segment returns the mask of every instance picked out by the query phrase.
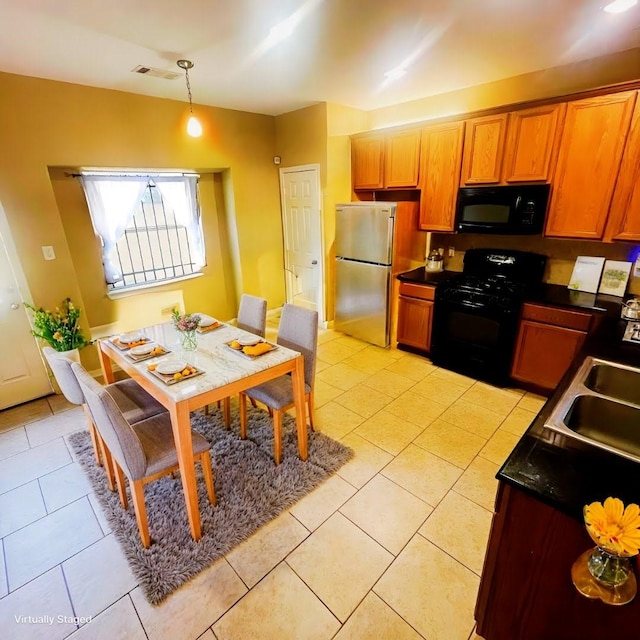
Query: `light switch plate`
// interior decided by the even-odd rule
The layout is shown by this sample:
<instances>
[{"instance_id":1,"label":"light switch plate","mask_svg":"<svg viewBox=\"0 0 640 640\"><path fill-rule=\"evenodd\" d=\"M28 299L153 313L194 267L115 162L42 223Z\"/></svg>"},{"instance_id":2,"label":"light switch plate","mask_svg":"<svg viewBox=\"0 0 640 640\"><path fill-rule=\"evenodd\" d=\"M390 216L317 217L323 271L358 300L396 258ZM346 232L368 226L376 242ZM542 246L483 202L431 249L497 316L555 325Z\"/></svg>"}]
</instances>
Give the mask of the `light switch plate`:
<instances>
[{"instance_id":1,"label":"light switch plate","mask_svg":"<svg viewBox=\"0 0 640 640\"><path fill-rule=\"evenodd\" d=\"M54 250L52 246L42 246L42 252L45 260L55 260L56 256Z\"/></svg>"}]
</instances>

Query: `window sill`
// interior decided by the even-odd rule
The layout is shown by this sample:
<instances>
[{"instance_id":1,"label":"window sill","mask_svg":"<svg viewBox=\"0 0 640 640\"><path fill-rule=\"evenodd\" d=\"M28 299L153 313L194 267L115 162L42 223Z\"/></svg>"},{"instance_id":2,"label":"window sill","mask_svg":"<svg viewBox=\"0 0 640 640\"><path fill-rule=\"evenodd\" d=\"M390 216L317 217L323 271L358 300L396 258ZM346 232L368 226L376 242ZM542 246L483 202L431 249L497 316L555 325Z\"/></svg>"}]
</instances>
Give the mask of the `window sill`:
<instances>
[{"instance_id":1,"label":"window sill","mask_svg":"<svg viewBox=\"0 0 640 640\"><path fill-rule=\"evenodd\" d=\"M124 289L107 291L107 297L112 300L133 296L151 289L156 289L162 287L170 287L177 283L201 277L204 275L201 271L197 273L191 274L165 281L141 284Z\"/></svg>"}]
</instances>

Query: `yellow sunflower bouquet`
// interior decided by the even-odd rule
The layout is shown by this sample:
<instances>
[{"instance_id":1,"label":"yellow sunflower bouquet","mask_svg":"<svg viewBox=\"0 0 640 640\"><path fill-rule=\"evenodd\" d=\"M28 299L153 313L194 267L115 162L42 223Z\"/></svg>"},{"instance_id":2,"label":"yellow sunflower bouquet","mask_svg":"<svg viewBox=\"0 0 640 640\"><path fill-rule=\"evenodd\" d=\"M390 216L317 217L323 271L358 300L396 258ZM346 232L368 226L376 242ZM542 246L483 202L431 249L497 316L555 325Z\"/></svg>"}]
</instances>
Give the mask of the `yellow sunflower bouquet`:
<instances>
[{"instance_id":1,"label":"yellow sunflower bouquet","mask_svg":"<svg viewBox=\"0 0 640 640\"><path fill-rule=\"evenodd\" d=\"M584 507L584 518L587 530L593 541L601 548L613 554L624 557L630 557L639 553L640 547L640 507L634 503L629 504L625 507L622 501L617 498L609 497L603 502L594 502Z\"/></svg>"}]
</instances>

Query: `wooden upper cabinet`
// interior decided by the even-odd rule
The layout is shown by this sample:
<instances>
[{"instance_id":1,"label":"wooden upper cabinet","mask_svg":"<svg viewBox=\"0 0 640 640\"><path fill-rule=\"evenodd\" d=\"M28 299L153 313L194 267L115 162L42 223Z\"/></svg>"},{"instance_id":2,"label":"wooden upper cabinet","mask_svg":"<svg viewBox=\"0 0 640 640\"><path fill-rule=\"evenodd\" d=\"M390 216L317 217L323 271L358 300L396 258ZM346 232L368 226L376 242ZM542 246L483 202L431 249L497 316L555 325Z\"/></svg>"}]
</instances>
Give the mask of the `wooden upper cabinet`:
<instances>
[{"instance_id":1,"label":"wooden upper cabinet","mask_svg":"<svg viewBox=\"0 0 640 640\"><path fill-rule=\"evenodd\" d=\"M545 232L545 236L582 238L597 240L602 238L628 132L637 92L629 91L569 102L562 135Z\"/></svg>"},{"instance_id":2,"label":"wooden upper cabinet","mask_svg":"<svg viewBox=\"0 0 640 640\"><path fill-rule=\"evenodd\" d=\"M384 186L388 188L414 188L418 185L420 145L420 130L416 129L387 135L385 145L385 161Z\"/></svg>"},{"instance_id":3,"label":"wooden upper cabinet","mask_svg":"<svg viewBox=\"0 0 640 640\"><path fill-rule=\"evenodd\" d=\"M465 185L496 184L501 181L501 172L508 118L508 113L494 115L467 120L463 154L461 184Z\"/></svg>"},{"instance_id":4,"label":"wooden upper cabinet","mask_svg":"<svg viewBox=\"0 0 640 640\"><path fill-rule=\"evenodd\" d=\"M566 104L562 103L513 112L509 114L509 119L503 170L503 182L512 183L523 182L550 181L554 159L556 157L560 131L566 109Z\"/></svg>"},{"instance_id":5,"label":"wooden upper cabinet","mask_svg":"<svg viewBox=\"0 0 640 640\"><path fill-rule=\"evenodd\" d=\"M351 142L352 146L352 164L353 186L354 190L363 189L379 189L384 187L384 154L385 138L384 134L379 134L357 138L352 138Z\"/></svg>"},{"instance_id":6,"label":"wooden upper cabinet","mask_svg":"<svg viewBox=\"0 0 640 640\"><path fill-rule=\"evenodd\" d=\"M605 240L640 241L640 94L639 92L630 132L627 141L613 197L612 203L605 233Z\"/></svg>"},{"instance_id":7,"label":"wooden upper cabinet","mask_svg":"<svg viewBox=\"0 0 640 640\"><path fill-rule=\"evenodd\" d=\"M432 231L454 231L456 197L460 179L464 128L465 122L454 122L446 124L426 127L422 130L420 180L421 197L420 202L420 218L419 225L421 229Z\"/></svg>"}]
</instances>

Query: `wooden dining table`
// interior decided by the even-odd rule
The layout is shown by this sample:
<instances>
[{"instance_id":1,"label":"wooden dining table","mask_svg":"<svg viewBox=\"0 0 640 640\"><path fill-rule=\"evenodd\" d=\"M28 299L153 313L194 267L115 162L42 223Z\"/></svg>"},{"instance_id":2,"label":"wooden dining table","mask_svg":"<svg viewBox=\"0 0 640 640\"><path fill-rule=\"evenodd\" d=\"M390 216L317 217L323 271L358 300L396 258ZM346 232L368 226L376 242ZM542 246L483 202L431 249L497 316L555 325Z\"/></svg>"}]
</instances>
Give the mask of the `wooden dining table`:
<instances>
[{"instance_id":1,"label":"wooden dining table","mask_svg":"<svg viewBox=\"0 0 640 640\"><path fill-rule=\"evenodd\" d=\"M188 352L182 348L182 336L170 322L140 329L139 332L171 353L137 362L133 361L130 350L123 350L118 338L105 338L98 341L100 360L105 382L110 383L115 380L112 363L116 364L168 410L174 435L190 530L194 541L201 538L201 520L198 504L195 468L193 461L190 412L280 376L291 374L295 404L297 437L299 455L302 460L307 460L307 435L305 410L304 359L300 353L280 345L268 353L253 358L231 348L228 343L239 338L247 338L253 335L227 323L197 336L197 349ZM149 370L149 365L159 364L176 357L202 374L184 377L177 382L168 384Z\"/></svg>"}]
</instances>

